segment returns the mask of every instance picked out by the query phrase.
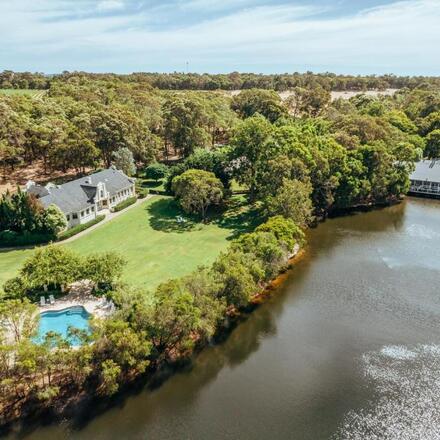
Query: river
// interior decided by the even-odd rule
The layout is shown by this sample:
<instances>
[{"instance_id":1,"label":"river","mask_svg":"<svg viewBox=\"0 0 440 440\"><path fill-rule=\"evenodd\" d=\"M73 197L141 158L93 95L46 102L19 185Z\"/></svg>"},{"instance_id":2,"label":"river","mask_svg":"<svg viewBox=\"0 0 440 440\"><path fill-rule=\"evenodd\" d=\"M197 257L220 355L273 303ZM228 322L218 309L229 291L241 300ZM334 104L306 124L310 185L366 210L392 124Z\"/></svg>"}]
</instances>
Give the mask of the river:
<instances>
[{"instance_id":1,"label":"river","mask_svg":"<svg viewBox=\"0 0 440 440\"><path fill-rule=\"evenodd\" d=\"M176 374L155 390L142 390L117 402L112 408L78 423L32 428L24 437L47 440L64 438L81 439L278 439L318 440L323 439L439 439L440 433L440 201L409 199L402 204L374 211L329 220L309 232L306 254L295 266L279 291L234 329L226 341L203 351L188 370Z\"/></svg>"}]
</instances>

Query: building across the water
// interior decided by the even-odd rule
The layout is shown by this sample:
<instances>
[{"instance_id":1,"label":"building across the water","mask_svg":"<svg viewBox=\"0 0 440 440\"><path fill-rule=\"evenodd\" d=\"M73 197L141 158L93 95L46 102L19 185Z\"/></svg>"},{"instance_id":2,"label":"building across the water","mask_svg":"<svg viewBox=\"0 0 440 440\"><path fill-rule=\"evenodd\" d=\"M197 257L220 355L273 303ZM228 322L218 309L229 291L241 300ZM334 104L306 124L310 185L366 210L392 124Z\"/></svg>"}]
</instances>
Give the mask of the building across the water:
<instances>
[{"instance_id":1,"label":"building across the water","mask_svg":"<svg viewBox=\"0 0 440 440\"><path fill-rule=\"evenodd\" d=\"M440 197L440 162L439 158L434 160L423 160L417 163L415 170L410 176L410 188L409 193L416 195L423 195L427 197Z\"/></svg>"},{"instance_id":2,"label":"building across the water","mask_svg":"<svg viewBox=\"0 0 440 440\"><path fill-rule=\"evenodd\" d=\"M45 186L40 186L29 180L26 186L26 191L36 196L45 208L52 204L57 205L65 215L68 223L68 228L91 221L98 215L104 212L109 211L119 203L130 197L135 196L135 179L128 177L121 171L112 167L110 168L69 182L61 185L57 185L50 183Z\"/></svg>"}]
</instances>

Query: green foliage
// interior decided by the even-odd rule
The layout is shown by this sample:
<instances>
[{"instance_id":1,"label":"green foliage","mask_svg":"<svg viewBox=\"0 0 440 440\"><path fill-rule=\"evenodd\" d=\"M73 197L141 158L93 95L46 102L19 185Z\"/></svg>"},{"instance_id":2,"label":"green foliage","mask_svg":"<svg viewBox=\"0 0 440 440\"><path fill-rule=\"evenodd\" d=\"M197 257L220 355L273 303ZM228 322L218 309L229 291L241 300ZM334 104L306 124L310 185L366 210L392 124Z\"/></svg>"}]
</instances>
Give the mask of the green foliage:
<instances>
[{"instance_id":1,"label":"green foliage","mask_svg":"<svg viewBox=\"0 0 440 440\"><path fill-rule=\"evenodd\" d=\"M251 197L256 194L257 176L258 170L261 166L271 155L270 142L274 128L262 115L257 115L247 119L238 125L234 133L231 143L232 148L231 157L234 164L235 176L239 183L249 186Z\"/></svg>"},{"instance_id":2,"label":"green foliage","mask_svg":"<svg viewBox=\"0 0 440 440\"><path fill-rule=\"evenodd\" d=\"M425 156L431 159L438 158L440 157L440 129L436 130L434 130L427 135L426 141Z\"/></svg>"},{"instance_id":3,"label":"green foliage","mask_svg":"<svg viewBox=\"0 0 440 440\"><path fill-rule=\"evenodd\" d=\"M234 115L227 104L227 99L216 95L209 95L201 93L188 93L184 94L168 94L163 106L163 133L165 145L165 154L168 159L171 146L184 157L188 156L197 148L214 147L217 141L222 140L228 137L228 132L234 123Z\"/></svg>"},{"instance_id":4,"label":"green foliage","mask_svg":"<svg viewBox=\"0 0 440 440\"><path fill-rule=\"evenodd\" d=\"M38 400L48 403L52 401L58 396L60 392L60 388L56 386L47 386L41 390L37 392L37 396Z\"/></svg>"},{"instance_id":5,"label":"green foliage","mask_svg":"<svg viewBox=\"0 0 440 440\"><path fill-rule=\"evenodd\" d=\"M35 334L38 328L39 320L39 315L37 312L37 307L26 299L12 299L0 302L0 322L2 322L2 328L10 331L16 343L29 338Z\"/></svg>"},{"instance_id":6,"label":"green foliage","mask_svg":"<svg viewBox=\"0 0 440 440\"><path fill-rule=\"evenodd\" d=\"M168 168L166 165L156 162L155 162L146 167L144 172L145 178L155 180L156 182L161 179L165 178L168 172Z\"/></svg>"},{"instance_id":7,"label":"green foliage","mask_svg":"<svg viewBox=\"0 0 440 440\"><path fill-rule=\"evenodd\" d=\"M62 241L75 235L83 231L100 222L105 219L105 215L99 215L93 219L88 222L81 224L79 224L69 229L62 232L58 235L58 241Z\"/></svg>"},{"instance_id":8,"label":"green foliage","mask_svg":"<svg viewBox=\"0 0 440 440\"><path fill-rule=\"evenodd\" d=\"M13 231L6 230L8 231L0 231L0 247L11 247L33 245L46 243L50 241L54 238L52 234L44 233L20 233Z\"/></svg>"},{"instance_id":9,"label":"green foliage","mask_svg":"<svg viewBox=\"0 0 440 440\"><path fill-rule=\"evenodd\" d=\"M284 179L282 186L279 189L274 195L267 196L264 202L266 215L270 217L280 215L292 221L302 227L304 227L308 225L312 218L313 206L312 207L311 195L312 189L310 184L306 184L297 180L292 180Z\"/></svg>"},{"instance_id":10,"label":"green foliage","mask_svg":"<svg viewBox=\"0 0 440 440\"><path fill-rule=\"evenodd\" d=\"M268 119L272 123L283 117L287 116L286 108L282 105L280 97L276 92L258 89L252 89L248 90L244 90L239 94L234 97L231 104L231 108L239 114L243 118L248 118L258 113Z\"/></svg>"},{"instance_id":11,"label":"green foliage","mask_svg":"<svg viewBox=\"0 0 440 440\"><path fill-rule=\"evenodd\" d=\"M410 120L406 114L402 111L396 110L391 110L387 115L389 122L400 130L407 133L414 133L417 131L417 127L415 123Z\"/></svg>"},{"instance_id":12,"label":"green foliage","mask_svg":"<svg viewBox=\"0 0 440 440\"><path fill-rule=\"evenodd\" d=\"M72 251L61 246L51 245L46 247L37 249L24 263L20 271L19 277L8 280L4 287L6 297L19 298L26 296L32 297L34 293L51 288L63 290L68 284L84 279L93 280L97 286L109 288L121 277L125 261L117 252L109 252L81 257Z\"/></svg>"},{"instance_id":13,"label":"green foliage","mask_svg":"<svg viewBox=\"0 0 440 440\"><path fill-rule=\"evenodd\" d=\"M317 85L317 86L308 88L296 87L292 91L291 95L287 99L286 104L291 114L295 117L305 116L316 117L320 115L326 108L330 102L331 98L330 92L321 86Z\"/></svg>"},{"instance_id":14,"label":"green foliage","mask_svg":"<svg viewBox=\"0 0 440 440\"><path fill-rule=\"evenodd\" d=\"M0 200L0 246L12 246L41 243L46 242L55 237L62 230L67 226L67 221L63 213L55 205L51 205L45 210L41 204L34 196L22 191L17 187L17 192L13 194L7 193L3 194Z\"/></svg>"},{"instance_id":15,"label":"green foliage","mask_svg":"<svg viewBox=\"0 0 440 440\"><path fill-rule=\"evenodd\" d=\"M218 276L222 286L219 295L226 300L227 304L239 307L246 306L249 302L252 296L261 290L261 282L264 277L264 270L259 261L256 261L253 255L247 255L239 251L230 250L226 253L222 253L213 265L213 271Z\"/></svg>"},{"instance_id":16,"label":"green foliage","mask_svg":"<svg viewBox=\"0 0 440 440\"><path fill-rule=\"evenodd\" d=\"M67 221L66 217L62 211L55 205L51 203L44 212L44 222L46 229L55 235L59 234L62 231L67 227Z\"/></svg>"},{"instance_id":17,"label":"green foliage","mask_svg":"<svg viewBox=\"0 0 440 440\"><path fill-rule=\"evenodd\" d=\"M191 354L196 344L214 336L226 317L249 304L288 263L288 259L305 238L302 229L314 215L325 216L329 211L399 199L408 190L408 175L423 149L430 158L439 156L440 93L428 84L420 87L420 79L389 76L367 77L303 74L266 76L249 74L209 75L181 74L91 75L83 73L67 73L50 78L37 75L5 73L0 74L0 87L50 87L50 92L43 101L24 96L0 97L0 163L4 174L23 163L42 161L46 170L81 170L120 159L122 168L133 163L152 164L146 171L150 179L164 178L165 168L153 162L159 157L184 159L168 173L167 186L172 187L183 208L204 218L209 205L220 203L232 177L247 188L255 212L264 212L270 218L252 233L240 235L210 268L201 268L184 278L163 283L155 292L133 291L119 284L117 292L107 291L118 308L110 320L92 320L93 334L70 330L85 344L75 351L57 334L49 333L42 345L33 344L30 338L39 324L36 308L25 299L46 286L57 288L85 277L110 289L118 282L125 262L118 254L109 253L82 258L60 247L39 248L24 265L19 276L6 282L0 303L0 321L14 332L14 342L5 344L5 325L0 330L0 401L32 401L47 405L66 394L94 386L104 395L114 394L125 381L131 380L166 361L172 361ZM44 210L35 198L19 191L2 196L0 203L0 239L56 234L63 226L63 218L52 209ZM292 95L284 104L274 92L247 90L231 100L219 94L190 92L158 92L149 85L173 89L257 88L292 89ZM363 95L330 103L328 90L362 90L370 87L383 88L390 85L410 88L390 97L376 98ZM176 230L176 210L159 199L153 225L160 230ZM97 219L58 235L64 239L101 220ZM425 80L431 84L439 83L435 78ZM238 123L237 114L245 120Z\"/></svg>"},{"instance_id":18,"label":"green foliage","mask_svg":"<svg viewBox=\"0 0 440 440\"><path fill-rule=\"evenodd\" d=\"M204 221L206 218L207 209L212 205L218 205L223 201L224 189L220 180L216 178L213 173L201 170L188 170L173 179L172 188L176 198L186 213L190 213L199 214Z\"/></svg>"},{"instance_id":19,"label":"green foliage","mask_svg":"<svg viewBox=\"0 0 440 440\"><path fill-rule=\"evenodd\" d=\"M146 332L138 330L136 331L131 327L129 323L118 319L109 318L109 319L97 322L95 325L95 338L96 340L94 349L96 358L105 357L104 362L111 360L113 362L112 366L119 366L119 373L126 374L136 372L137 374L143 373L149 364L149 357L152 344L148 341Z\"/></svg>"},{"instance_id":20,"label":"green foliage","mask_svg":"<svg viewBox=\"0 0 440 440\"><path fill-rule=\"evenodd\" d=\"M123 171L127 176L133 176L136 172L136 167L132 151L126 147L122 147L113 153L113 161L116 168Z\"/></svg>"},{"instance_id":21,"label":"green foliage","mask_svg":"<svg viewBox=\"0 0 440 440\"><path fill-rule=\"evenodd\" d=\"M57 287L64 286L79 279L81 267L81 258L71 251L61 246L50 245L46 247L37 249L25 262L20 272L20 276L24 279L26 285L33 289L37 288L39 289L49 285Z\"/></svg>"},{"instance_id":22,"label":"green foliage","mask_svg":"<svg viewBox=\"0 0 440 440\"><path fill-rule=\"evenodd\" d=\"M220 179L225 188L229 188L232 177L232 171L230 168L230 148L224 147L213 150L209 150L198 148L180 164L169 169L168 176L167 174L166 188L168 192L172 192L172 179L190 169L195 169L202 170L214 173L217 178Z\"/></svg>"},{"instance_id":23,"label":"green foliage","mask_svg":"<svg viewBox=\"0 0 440 440\"><path fill-rule=\"evenodd\" d=\"M17 188L17 192L11 194L7 192L2 195L0 201L0 230L9 230L20 233L47 232L43 221L44 209L40 203L35 197L24 192Z\"/></svg>"},{"instance_id":24,"label":"green foliage","mask_svg":"<svg viewBox=\"0 0 440 440\"><path fill-rule=\"evenodd\" d=\"M121 369L119 365L111 359L106 359L101 364L101 390L102 394L109 396L114 394L118 391L119 387L118 379L121 373Z\"/></svg>"},{"instance_id":25,"label":"green foliage","mask_svg":"<svg viewBox=\"0 0 440 440\"><path fill-rule=\"evenodd\" d=\"M258 231L253 233L245 234L235 241L232 246L232 249L248 255L253 255L256 260L260 261L262 267L264 271L264 281L268 281L274 278L281 270L287 262L287 249L280 245L279 241L273 233L269 232Z\"/></svg>"},{"instance_id":26,"label":"green foliage","mask_svg":"<svg viewBox=\"0 0 440 440\"><path fill-rule=\"evenodd\" d=\"M6 281L3 286L4 293L4 297L1 299L22 299L25 295L28 287L25 281L20 277L16 277Z\"/></svg>"},{"instance_id":27,"label":"green foliage","mask_svg":"<svg viewBox=\"0 0 440 440\"><path fill-rule=\"evenodd\" d=\"M135 186L136 191L136 195L138 199L145 199L150 192L151 191L147 188L143 187L139 180L136 180L136 188Z\"/></svg>"},{"instance_id":28,"label":"green foliage","mask_svg":"<svg viewBox=\"0 0 440 440\"><path fill-rule=\"evenodd\" d=\"M137 197L129 197L116 205L112 210L114 211L112 212L118 212L122 210L135 203L136 203L137 199Z\"/></svg>"},{"instance_id":29,"label":"green foliage","mask_svg":"<svg viewBox=\"0 0 440 440\"><path fill-rule=\"evenodd\" d=\"M179 353L183 354L194 346L194 341L191 335L203 328L202 316L202 312L194 296L177 281L171 281L162 284L156 289L154 297L154 303L152 307L148 332L151 338L152 343L158 355L171 356L175 353Z\"/></svg>"},{"instance_id":30,"label":"green foliage","mask_svg":"<svg viewBox=\"0 0 440 440\"><path fill-rule=\"evenodd\" d=\"M303 244L305 238L304 233L291 219L287 219L282 216L275 216L269 218L266 222L256 228L255 232L268 232L273 233L277 240L279 244L286 247L287 249L292 250L297 243L301 245Z\"/></svg>"},{"instance_id":31,"label":"green foliage","mask_svg":"<svg viewBox=\"0 0 440 440\"><path fill-rule=\"evenodd\" d=\"M86 257L82 263L83 268L82 273L82 278L94 281L96 284L111 285L121 277L126 262L117 252L104 252L106 253L93 254Z\"/></svg>"}]
</instances>

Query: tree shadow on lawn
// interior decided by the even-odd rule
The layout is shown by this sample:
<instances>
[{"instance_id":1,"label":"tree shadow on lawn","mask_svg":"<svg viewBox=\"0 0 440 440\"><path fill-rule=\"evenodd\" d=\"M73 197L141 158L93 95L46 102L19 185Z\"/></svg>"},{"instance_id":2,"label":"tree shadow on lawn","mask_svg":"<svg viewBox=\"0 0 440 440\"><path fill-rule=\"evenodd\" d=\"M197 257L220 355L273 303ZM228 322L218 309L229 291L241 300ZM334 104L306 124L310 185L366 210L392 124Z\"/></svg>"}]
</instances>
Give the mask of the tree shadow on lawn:
<instances>
[{"instance_id":1,"label":"tree shadow on lawn","mask_svg":"<svg viewBox=\"0 0 440 440\"><path fill-rule=\"evenodd\" d=\"M164 182L160 179L158 181L152 180L142 180L141 183L141 187L151 189L163 189Z\"/></svg>"},{"instance_id":2,"label":"tree shadow on lawn","mask_svg":"<svg viewBox=\"0 0 440 440\"><path fill-rule=\"evenodd\" d=\"M232 240L245 233L253 231L262 221L260 214L257 207L249 205L240 201L233 201L224 211L213 220L220 228L231 230L231 235L227 237L228 240Z\"/></svg>"},{"instance_id":3,"label":"tree shadow on lawn","mask_svg":"<svg viewBox=\"0 0 440 440\"><path fill-rule=\"evenodd\" d=\"M146 207L146 209L150 216L149 221L151 227L155 230L166 232L185 232L201 228L202 226L196 219L184 213L173 199L169 198L165 198L153 202ZM181 216L185 221L179 223L177 217Z\"/></svg>"},{"instance_id":4,"label":"tree shadow on lawn","mask_svg":"<svg viewBox=\"0 0 440 440\"><path fill-rule=\"evenodd\" d=\"M208 223L214 224L220 228L229 230L232 232L226 239L231 240L246 232L254 230L261 222L261 218L256 207L250 206L241 200L230 200L226 206L215 209L211 209L207 219ZM199 217L185 214L174 199L170 198L163 198L148 205L146 209L150 216L149 222L151 227L155 230L166 232L185 232L203 229L203 224ZM179 216L186 220L183 222L178 221Z\"/></svg>"}]
</instances>

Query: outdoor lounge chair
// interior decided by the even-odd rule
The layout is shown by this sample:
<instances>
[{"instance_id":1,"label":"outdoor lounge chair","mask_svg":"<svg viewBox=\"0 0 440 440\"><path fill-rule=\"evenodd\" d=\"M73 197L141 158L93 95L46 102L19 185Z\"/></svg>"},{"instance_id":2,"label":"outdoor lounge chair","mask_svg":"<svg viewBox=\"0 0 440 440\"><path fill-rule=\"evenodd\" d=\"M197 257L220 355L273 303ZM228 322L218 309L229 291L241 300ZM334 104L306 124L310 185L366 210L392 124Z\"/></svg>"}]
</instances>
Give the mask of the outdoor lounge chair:
<instances>
[{"instance_id":1,"label":"outdoor lounge chair","mask_svg":"<svg viewBox=\"0 0 440 440\"><path fill-rule=\"evenodd\" d=\"M45 298L46 297L42 296L40 298L40 306L45 306L46 302Z\"/></svg>"},{"instance_id":2,"label":"outdoor lounge chair","mask_svg":"<svg viewBox=\"0 0 440 440\"><path fill-rule=\"evenodd\" d=\"M54 305L55 303L54 295L50 295L49 297L49 301L51 305Z\"/></svg>"}]
</instances>

